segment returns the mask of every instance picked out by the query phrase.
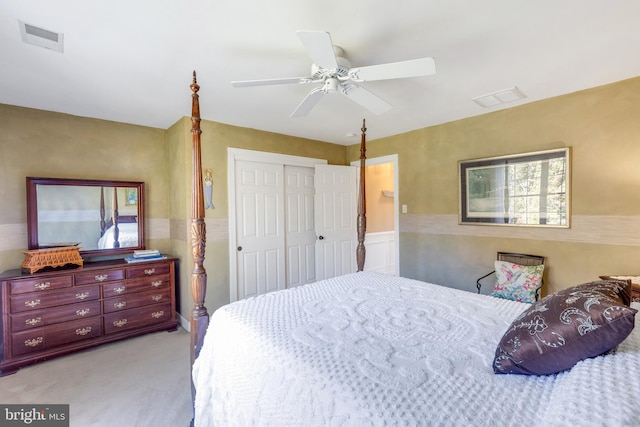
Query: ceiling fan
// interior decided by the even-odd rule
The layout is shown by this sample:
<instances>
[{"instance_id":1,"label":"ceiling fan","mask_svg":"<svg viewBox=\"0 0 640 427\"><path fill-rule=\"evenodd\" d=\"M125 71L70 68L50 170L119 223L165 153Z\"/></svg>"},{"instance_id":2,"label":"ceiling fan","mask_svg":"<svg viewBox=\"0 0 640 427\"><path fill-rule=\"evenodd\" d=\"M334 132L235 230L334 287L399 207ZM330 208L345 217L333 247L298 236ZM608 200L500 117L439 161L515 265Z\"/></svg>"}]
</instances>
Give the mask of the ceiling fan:
<instances>
[{"instance_id":1,"label":"ceiling fan","mask_svg":"<svg viewBox=\"0 0 640 427\"><path fill-rule=\"evenodd\" d=\"M423 58L399 62L352 68L350 63L344 56L343 50L339 47L333 45L330 34L323 31L297 31L298 36L313 62L311 69L311 76L271 79L236 81L230 83L235 87L247 87L268 85L317 83L322 85L311 90L293 112L290 117L302 117L308 114L324 95L338 92L346 96L375 114L382 114L390 109L391 105L378 96L355 83L381 80L425 76L436 74L435 63L432 58Z\"/></svg>"}]
</instances>

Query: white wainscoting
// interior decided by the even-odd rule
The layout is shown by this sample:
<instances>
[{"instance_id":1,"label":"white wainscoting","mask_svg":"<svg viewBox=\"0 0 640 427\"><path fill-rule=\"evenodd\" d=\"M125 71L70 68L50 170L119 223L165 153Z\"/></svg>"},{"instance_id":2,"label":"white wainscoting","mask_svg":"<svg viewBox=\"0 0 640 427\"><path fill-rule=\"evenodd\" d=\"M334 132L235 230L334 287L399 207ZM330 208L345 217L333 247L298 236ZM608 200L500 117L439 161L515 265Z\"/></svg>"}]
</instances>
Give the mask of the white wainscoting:
<instances>
[{"instance_id":1,"label":"white wainscoting","mask_svg":"<svg viewBox=\"0 0 640 427\"><path fill-rule=\"evenodd\" d=\"M392 275L395 275L395 250L394 231L388 231L389 232L366 233L365 238L366 255L364 271L375 271Z\"/></svg>"}]
</instances>

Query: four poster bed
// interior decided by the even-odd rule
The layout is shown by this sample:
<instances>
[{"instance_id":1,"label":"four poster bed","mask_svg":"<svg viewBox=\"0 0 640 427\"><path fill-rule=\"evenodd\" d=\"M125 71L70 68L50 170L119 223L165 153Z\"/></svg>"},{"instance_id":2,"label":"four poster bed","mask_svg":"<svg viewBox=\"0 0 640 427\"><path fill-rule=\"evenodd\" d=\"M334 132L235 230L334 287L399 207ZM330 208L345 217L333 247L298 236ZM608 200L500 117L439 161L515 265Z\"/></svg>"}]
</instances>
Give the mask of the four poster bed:
<instances>
[{"instance_id":1,"label":"four poster bed","mask_svg":"<svg viewBox=\"0 0 640 427\"><path fill-rule=\"evenodd\" d=\"M108 249L117 248L134 247L139 245L138 232L137 215L119 215L117 188L113 188L113 203L111 216L107 219L106 213L104 187L100 187L100 237L98 241L98 249Z\"/></svg>"},{"instance_id":2,"label":"four poster bed","mask_svg":"<svg viewBox=\"0 0 640 427\"><path fill-rule=\"evenodd\" d=\"M206 276L203 266L205 237L200 148L198 88L194 74L192 86L193 186L193 218L191 228L194 265L191 283L195 305L191 322L195 426L262 426L493 425L536 426L573 425L640 425L640 330L634 327L638 303L630 303L628 281L604 280L585 284L546 297L532 305L363 270L365 228L364 167L361 171L358 225L358 272L229 304L215 311L210 319L204 304ZM365 161L365 129L363 124L361 147L361 167Z\"/></svg>"}]
</instances>

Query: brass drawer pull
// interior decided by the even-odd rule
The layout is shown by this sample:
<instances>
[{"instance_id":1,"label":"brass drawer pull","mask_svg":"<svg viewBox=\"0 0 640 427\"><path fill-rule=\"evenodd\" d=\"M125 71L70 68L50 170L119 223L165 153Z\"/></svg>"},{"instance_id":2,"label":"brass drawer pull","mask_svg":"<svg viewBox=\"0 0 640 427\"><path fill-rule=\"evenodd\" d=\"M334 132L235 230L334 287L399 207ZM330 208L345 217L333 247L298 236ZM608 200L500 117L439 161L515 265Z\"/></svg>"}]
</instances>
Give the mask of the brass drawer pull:
<instances>
[{"instance_id":1,"label":"brass drawer pull","mask_svg":"<svg viewBox=\"0 0 640 427\"><path fill-rule=\"evenodd\" d=\"M151 316L156 319L157 319L163 316L164 315L164 311L159 311L151 313Z\"/></svg>"},{"instance_id":2,"label":"brass drawer pull","mask_svg":"<svg viewBox=\"0 0 640 427\"><path fill-rule=\"evenodd\" d=\"M83 300L90 296L90 292L81 292L83 293L78 293L74 296L78 299Z\"/></svg>"},{"instance_id":3,"label":"brass drawer pull","mask_svg":"<svg viewBox=\"0 0 640 427\"><path fill-rule=\"evenodd\" d=\"M124 308L126 306L126 302L116 302L118 303L114 303L114 307L120 309Z\"/></svg>"},{"instance_id":4,"label":"brass drawer pull","mask_svg":"<svg viewBox=\"0 0 640 427\"><path fill-rule=\"evenodd\" d=\"M76 329L75 333L77 334L75 335L79 335L83 336L89 334L92 330L92 328L90 327L86 327L84 328Z\"/></svg>"},{"instance_id":5,"label":"brass drawer pull","mask_svg":"<svg viewBox=\"0 0 640 427\"><path fill-rule=\"evenodd\" d=\"M151 284L152 286L157 288L161 286L163 282L162 280L157 280L159 281L153 281Z\"/></svg>"},{"instance_id":6,"label":"brass drawer pull","mask_svg":"<svg viewBox=\"0 0 640 427\"><path fill-rule=\"evenodd\" d=\"M29 326L34 326L39 324L42 323L42 318L40 317L35 317L37 318L27 319L25 320L25 324Z\"/></svg>"},{"instance_id":7,"label":"brass drawer pull","mask_svg":"<svg viewBox=\"0 0 640 427\"><path fill-rule=\"evenodd\" d=\"M113 322L113 326L121 328L127 324L127 319L121 319Z\"/></svg>"},{"instance_id":8,"label":"brass drawer pull","mask_svg":"<svg viewBox=\"0 0 640 427\"><path fill-rule=\"evenodd\" d=\"M99 274L95 276L94 277L95 280L100 282L104 281L108 279L108 274Z\"/></svg>"},{"instance_id":9,"label":"brass drawer pull","mask_svg":"<svg viewBox=\"0 0 640 427\"><path fill-rule=\"evenodd\" d=\"M126 287L125 286L121 286L113 289L113 292L119 294L123 293L126 289Z\"/></svg>"},{"instance_id":10,"label":"brass drawer pull","mask_svg":"<svg viewBox=\"0 0 640 427\"><path fill-rule=\"evenodd\" d=\"M51 287L51 283L49 282L43 282L41 283L35 284L34 287L38 290L43 290L47 289Z\"/></svg>"},{"instance_id":11,"label":"brass drawer pull","mask_svg":"<svg viewBox=\"0 0 640 427\"><path fill-rule=\"evenodd\" d=\"M77 316L81 316L82 317L90 313L90 309L86 308L88 309L85 309L77 310L76 313Z\"/></svg>"},{"instance_id":12,"label":"brass drawer pull","mask_svg":"<svg viewBox=\"0 0 640 427\"><path fill-rule=\"evenodd\" d=\"M149 268L151 269L145 269L144 272L146 275L153 275L155 273L156 269L154 268Z\"/></svg>"},{"instance_id":13,"label":"brass drawer pull","mask_svg":"<svg viewBox=\"0 0 640 427\"><path fill-rule=\"evenodd\" d=\"M24 341L24 345L28 347L33 347L37 346L43 342L43 337L38 337L30 340L28 339Z\"/></svg>"},{"instance_id":14,"label":"brass drawer pull","mask_svg":"<svg viewBox=\"0 0 640 427\"><path fill-rule=\"evenodd\" d=\"M155 295L151 297L152 300L156 302L158 302L162 300L163 298L163 296L161 295Z\"/></svg>"},{"instance_id":15,"label":"brass drawer pull","mask_svg":"<svg viewBox=\"0 0 640 427\"><path fill-rule=\"evenodd\" d=\"M38 299L36 300L25 301L24 305L33 308L37 306L41 303L41 300Z\"/></svg>"}]
</instances>

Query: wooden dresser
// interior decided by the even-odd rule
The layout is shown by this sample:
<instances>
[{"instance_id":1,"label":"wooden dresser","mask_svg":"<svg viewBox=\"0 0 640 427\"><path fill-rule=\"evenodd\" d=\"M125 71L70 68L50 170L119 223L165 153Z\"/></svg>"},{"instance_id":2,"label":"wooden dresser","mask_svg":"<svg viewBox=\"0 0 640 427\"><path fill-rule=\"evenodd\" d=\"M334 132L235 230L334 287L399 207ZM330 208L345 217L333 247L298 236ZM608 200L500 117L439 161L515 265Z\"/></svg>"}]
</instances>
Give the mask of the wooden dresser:
<instances>
[{"instance_id":1,"label":"wooden dresser","mask_svg":"<svg viewBox=\"0 0 640 427\"><path fill-rule=\"evenodd\" d=\"M124 260L115 260L86 263L80 268L24 274L19 270L6 271L0 277L1 290L0 297L2 315L0 319L2 335L0 351L0 376L7 375L26 365L101 344L159 330L173 330L177 329L175 294L175 258L127 264Z\"/></svg>"}]
</instances>

